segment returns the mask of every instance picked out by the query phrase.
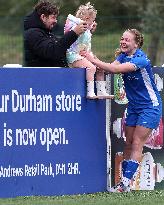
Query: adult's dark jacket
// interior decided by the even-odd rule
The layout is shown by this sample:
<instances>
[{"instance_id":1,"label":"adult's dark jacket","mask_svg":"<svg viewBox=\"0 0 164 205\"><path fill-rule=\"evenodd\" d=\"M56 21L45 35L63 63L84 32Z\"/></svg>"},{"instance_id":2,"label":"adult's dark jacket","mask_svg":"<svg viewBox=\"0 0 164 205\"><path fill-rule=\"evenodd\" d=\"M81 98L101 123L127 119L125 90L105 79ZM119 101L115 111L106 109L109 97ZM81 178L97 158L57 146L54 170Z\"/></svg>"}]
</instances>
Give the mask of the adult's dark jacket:
<instances>
[{"instance_id":1,"label":"adult's dark jacket","mask_svg":"<svg viewBox=\"0 0 164 205\"><path fill-rule=\"evenodd\" d=\"M40 19L38 14L34 10L33 12L26 16L24 20L24 54L25 66L30 67L66 67L68 66L66 60L66 50L76 41L78 37L76 33L73 31L71 31L66 34L61 38L60 39L56 37L52 31L48 30L45 26Z\"/></svg>"}]
</instances>

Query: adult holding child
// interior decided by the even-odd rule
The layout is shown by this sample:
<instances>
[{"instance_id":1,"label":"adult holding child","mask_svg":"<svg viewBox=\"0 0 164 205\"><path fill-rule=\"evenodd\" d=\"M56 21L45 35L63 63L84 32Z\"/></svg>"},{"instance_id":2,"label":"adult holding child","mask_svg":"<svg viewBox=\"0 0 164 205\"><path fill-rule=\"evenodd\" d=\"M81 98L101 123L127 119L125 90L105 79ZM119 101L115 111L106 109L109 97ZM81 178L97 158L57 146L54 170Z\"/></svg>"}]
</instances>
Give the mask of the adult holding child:
<instances>
[{"instance_id":1,"label":"adult holding child","mask_svg":"<svg viewBox=\"0 0 164 205\"><path fill-rule=\"evenodd\" d=\"M111 188L110 192L126 192L130 191L130 183L133 178L137 172L139 164L141 160L143 147L152 130L158 127L162 113L162 103L160 95L155 84L152 69L151 63L146 54L141 50L144 40L143 36L138 30L134 29L127 29L123 34L120 41L120 48L117 50L116 55L117 56L115 61L111 63L105 63L89 54L84 52L83 54L87 59L100 68L108 72L113 73L122 73L125 87L126 94L129 102L128 101L127 116L125 122L125 134L126 140L123 155L124 153L124 159L122 162L122 178L120 182L115 186Z\"/></svg>"},{"instance_id":2,"label":"adult holding child","mask_svg":"<svg viewBox=\"0 0 164 205\"><path fill-rule=\"evenodd\" d=\"M74 29L67 33L60 39L57 38L52 31L52 28L57 24L57 18L59 14L59 9L57 5L53 1L47 0L40 0L34 7L33 11L25 17L24 22L24 50L25 66L32 67L68 67L66 60L66 52L69 47L77 40L78 36L85 32L87 29L87 23L83 22L77 25Z\"/></svg>"}]
</instances>

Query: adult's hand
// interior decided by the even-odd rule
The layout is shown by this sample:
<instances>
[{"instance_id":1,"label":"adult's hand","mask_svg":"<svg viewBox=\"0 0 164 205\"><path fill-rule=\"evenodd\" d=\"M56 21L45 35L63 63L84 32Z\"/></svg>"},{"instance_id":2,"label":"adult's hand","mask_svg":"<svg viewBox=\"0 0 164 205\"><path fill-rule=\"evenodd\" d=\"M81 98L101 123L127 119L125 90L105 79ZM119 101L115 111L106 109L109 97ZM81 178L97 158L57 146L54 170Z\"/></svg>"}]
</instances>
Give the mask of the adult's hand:
<instances>
[{"instance_id":1,"label":"adult's hand","mask_svg":"<svg viewBox=\"0 0 164 205\"><path fill-rule=\"evenodd\" d=\"M84 22L83 22L79 24L72 30L78 35L81 35L83 33L87 30L87 24Z\"/></svg>"}]
</instances>

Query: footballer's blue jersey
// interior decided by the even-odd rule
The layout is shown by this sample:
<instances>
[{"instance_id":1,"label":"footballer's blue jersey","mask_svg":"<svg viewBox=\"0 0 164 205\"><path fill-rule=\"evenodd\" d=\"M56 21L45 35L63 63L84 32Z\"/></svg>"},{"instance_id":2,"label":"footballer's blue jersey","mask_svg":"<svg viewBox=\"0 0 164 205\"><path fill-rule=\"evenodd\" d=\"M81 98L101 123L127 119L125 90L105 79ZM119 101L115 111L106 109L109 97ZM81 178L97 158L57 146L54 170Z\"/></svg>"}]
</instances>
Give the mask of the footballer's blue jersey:
<instances>
[{"instance_id":1,"label":"footballer's blue jersey","mask_svg":"<svg viewBox=\"0 0 164 205\"><path fill-rule=\"evenodd\" d=\"M123 63L129 62L133 64L134 64L135 70L135 71L125 73L121 74L123 75L124 84L126 93L129 103L129 105L137 107L143 107L141 108L148 107L157 106L161 104L161 100L160 95L155 84L153 75L152 68L150 61L146 55L141 49L137 49L134 55L130 56L129 57L126 53L122 53L115 59L118 61L122 64Z\"/></svg>"}]
</instances>

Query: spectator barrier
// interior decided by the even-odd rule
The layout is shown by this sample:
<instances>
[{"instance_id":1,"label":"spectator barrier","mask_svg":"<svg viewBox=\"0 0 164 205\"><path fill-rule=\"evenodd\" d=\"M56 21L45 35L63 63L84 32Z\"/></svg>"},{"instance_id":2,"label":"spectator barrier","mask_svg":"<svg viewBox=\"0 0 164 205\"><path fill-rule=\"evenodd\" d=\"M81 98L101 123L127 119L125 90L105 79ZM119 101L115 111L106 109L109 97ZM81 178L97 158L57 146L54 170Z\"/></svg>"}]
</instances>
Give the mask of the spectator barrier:
<instances>
[{"instance_id":1,"label":"spectator barrier","mask_svg":"<svg viewBox=\"0 0 164 205\"><path fill-rule=\"evenodd\" d=\"M105 100L86 100L85 73L85 69L73 69L63 68L59 69L45 68L0 68L0 138L0 185L1 189L0 193L0 197L13 197L20 196L41 195L45 196L73 194L79 194L99 192L106 190L107 177L106 170L106 153Z\"/></svg>"}]
</instances>

